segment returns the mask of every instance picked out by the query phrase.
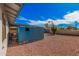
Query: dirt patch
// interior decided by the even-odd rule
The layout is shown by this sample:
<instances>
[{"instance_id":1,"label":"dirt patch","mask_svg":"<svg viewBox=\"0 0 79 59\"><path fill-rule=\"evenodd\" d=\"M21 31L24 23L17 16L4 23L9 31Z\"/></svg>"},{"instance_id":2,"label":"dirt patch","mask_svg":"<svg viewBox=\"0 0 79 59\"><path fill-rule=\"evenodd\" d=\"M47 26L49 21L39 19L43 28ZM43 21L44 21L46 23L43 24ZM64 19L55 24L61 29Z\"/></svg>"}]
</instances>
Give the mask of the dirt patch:
<instances>
[{"instance_id":1,"label":"dirt patch","mask_svg":"<svg viewBox=\"0 0 79 59\"><path fill-rule=\"evenodd\" d=\"M41 40L27 44L20 45L12 47L9 47L7 51L7 56L71 56L75 55L73 56L79 55L79 36L72 36L58 35L54 35L56 36L45 34L44 36L46 37L42 40Z\"/></svg>"}]
</instances>

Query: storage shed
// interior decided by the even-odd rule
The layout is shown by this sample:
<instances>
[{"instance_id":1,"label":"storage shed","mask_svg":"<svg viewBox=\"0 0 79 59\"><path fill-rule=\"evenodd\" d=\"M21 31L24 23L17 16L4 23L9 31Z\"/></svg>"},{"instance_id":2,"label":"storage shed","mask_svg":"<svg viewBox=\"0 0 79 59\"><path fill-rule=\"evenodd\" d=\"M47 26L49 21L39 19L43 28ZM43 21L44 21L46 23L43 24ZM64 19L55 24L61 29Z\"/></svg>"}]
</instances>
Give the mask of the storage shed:
<instances>
[{"instance_id":1,"label":"storage shed","mask_svg":"<svg viewBox=\"0 0 79 59\"><path fill-rule=\"evenodd\" d=\"M19 26L17 29L18 33L17 31L18 36L18 40L19 44L25 43L29 43L35 41L40 40L44 38L44 29L41 27L31 27Z\"/></svg>"}]
</instances>

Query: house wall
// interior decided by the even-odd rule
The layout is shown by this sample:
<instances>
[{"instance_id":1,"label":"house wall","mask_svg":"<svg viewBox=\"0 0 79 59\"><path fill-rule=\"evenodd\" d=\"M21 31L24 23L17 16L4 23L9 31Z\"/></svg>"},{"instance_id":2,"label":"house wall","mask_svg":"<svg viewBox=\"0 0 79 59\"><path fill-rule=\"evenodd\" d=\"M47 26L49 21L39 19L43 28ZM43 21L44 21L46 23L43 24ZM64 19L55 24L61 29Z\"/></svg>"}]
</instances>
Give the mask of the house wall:
<instances>
[{"instance_id":1,"label":"house wall","mask_svg":"<svg viewBox=\"0 0 79 59\"><path fill-rule=\"evenodd\" d=\"M8 31L10 31L8 30L8 22L6 21L6 26L5 26L6 27L6 38L4 40L2 39L2 31L3 29L2 29L2 20L4 20L2 19L2 12L3 12L3 4L0 4L0 56L5 56L6 55L6 51L7 51L7 43L9 42L7 40L8 40ZM4 18L7 20L7 17ZM5 15L6 16L6 15ZM2 40L3 40L3 41Z\"/></svg>"},{"instance_id":2,"label":"house wall","mask_svg":"<svg viewBox=\"0 0 79 59\"><path fill-rule=\"evenodd\" d=\"M2 53L2 15L1 4L0 5L0 56Z\"/></svg>"}]
</instances>

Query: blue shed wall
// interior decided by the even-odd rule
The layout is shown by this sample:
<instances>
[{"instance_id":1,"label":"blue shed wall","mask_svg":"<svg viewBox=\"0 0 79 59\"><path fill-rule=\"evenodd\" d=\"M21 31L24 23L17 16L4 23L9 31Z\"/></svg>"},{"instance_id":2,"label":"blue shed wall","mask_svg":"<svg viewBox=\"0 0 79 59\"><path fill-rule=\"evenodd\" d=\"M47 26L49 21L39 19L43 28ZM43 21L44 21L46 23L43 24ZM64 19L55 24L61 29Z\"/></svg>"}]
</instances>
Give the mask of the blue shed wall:
<instances>
[{"instance_id":1,"label":"blue shed wall","mask_svg":"<svg viewBox=\"0 0 79 59\"><path fill-rule=\"evenodd\" d=\"M31 41L41 39L45 38L44 37L44 32L43 28L30 28L30 30L29 31L25 31L25 28L23 27L18 27L18 40L20 43L24 41L28 42Z\"/></svg>"}]
</instances>

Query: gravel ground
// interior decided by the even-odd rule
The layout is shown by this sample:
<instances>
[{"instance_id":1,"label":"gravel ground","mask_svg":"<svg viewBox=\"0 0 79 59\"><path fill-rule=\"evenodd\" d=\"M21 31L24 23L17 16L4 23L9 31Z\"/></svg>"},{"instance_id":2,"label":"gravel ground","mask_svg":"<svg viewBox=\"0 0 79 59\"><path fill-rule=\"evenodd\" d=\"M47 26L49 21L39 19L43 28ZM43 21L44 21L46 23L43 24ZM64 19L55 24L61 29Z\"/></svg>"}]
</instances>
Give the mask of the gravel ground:
<instances>
[{"instance_id":1,"label":"gravel ground","mask_svg":"<svg viewBox=\"0 0 79 59\"><path fill-rule=\"evenodd\" d=\"M13 46L15 47L8 47L7 54L7 56L77 56L78 55L79 57L79 36L73 36L59 35L54 35L56 36L45 34L45 38L42 40L41 40L27 44L19 45Z\"/></svg>"}]
</instances>

